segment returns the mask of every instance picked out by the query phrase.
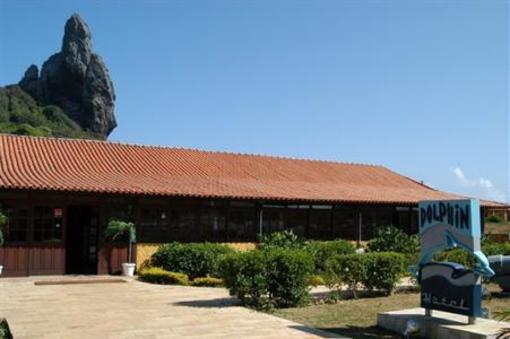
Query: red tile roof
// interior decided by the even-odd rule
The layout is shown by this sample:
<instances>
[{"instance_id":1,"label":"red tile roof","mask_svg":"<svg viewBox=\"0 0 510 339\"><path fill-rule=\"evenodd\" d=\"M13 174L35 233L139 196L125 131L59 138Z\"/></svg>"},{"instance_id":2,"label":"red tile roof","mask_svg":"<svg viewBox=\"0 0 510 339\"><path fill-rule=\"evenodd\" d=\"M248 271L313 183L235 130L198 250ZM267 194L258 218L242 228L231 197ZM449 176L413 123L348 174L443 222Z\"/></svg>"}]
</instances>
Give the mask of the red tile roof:
<instances>
[{"instance_id":1,"label":"red tile roof","mask_svg":"<svg viewBox=\"0 0 510 339\"><path fill-rule=\"evenodd\" d=\"M0 134L0 189L25 189L177 196L209 197L297 201L391 203L411 204L423 199L455 199L459 196L435 190L381 166L364 165L322 161L303 160L265 156L202 151L186 149L132 145L101 141L31 137Z\"/></svg>"}]
</instances>

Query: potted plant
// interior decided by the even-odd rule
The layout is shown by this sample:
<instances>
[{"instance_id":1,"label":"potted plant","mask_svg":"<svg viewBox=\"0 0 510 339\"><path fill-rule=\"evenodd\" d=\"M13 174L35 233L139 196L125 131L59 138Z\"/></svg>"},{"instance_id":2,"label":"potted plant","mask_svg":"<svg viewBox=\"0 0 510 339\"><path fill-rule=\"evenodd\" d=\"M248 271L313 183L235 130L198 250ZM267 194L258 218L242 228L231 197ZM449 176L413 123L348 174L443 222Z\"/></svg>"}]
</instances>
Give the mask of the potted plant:
<instances>
[{"instance_id":1,"label":"potted plant","mask_svg":"<svg viewBox=\"0 0 510 339\"><path fill-rule=\"evenodd\" d=\"M3 214L0 211L0 247L4 244L3 227L6 223L7 221L7 217ZM2 274L3 266L4 265L0 265L0 275Z\"/></svg>"},{"instance_id":2,"label":"potted plant","mask_svg":"<svg viewBox=\"0 0 510 339\"><path fill-rule=\"evenodd\" d=\"M128 263L122 263L123 276L133 276L136 264L132 262L132 252L133 244L136 243L136 234L135 225L132 223L119 220L110 220L108 225L104 232L107 239L114 240L120 236L127 235L129 240L128 253Z\"/></svg>"}]
</instances>

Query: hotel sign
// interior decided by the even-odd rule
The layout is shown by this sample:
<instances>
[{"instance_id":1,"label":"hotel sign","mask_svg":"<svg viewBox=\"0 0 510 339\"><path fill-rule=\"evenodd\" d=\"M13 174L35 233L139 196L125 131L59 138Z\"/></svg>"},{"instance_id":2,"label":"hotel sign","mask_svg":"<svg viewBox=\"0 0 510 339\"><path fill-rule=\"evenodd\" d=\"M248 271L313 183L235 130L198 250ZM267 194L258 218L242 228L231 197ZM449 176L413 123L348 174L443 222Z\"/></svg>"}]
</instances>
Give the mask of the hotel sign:
<instances>
[{"instance_id":1,"label":"hotel sign","mask_svg":"<svg viewBox=\"0 0 510 339\"><path fill-rule=\"evenodd\" d=\"M482 315L481 302L481 277L490 277L494 274L486 257L481 250L480 240L481 236L480 207L478 200L472 199L468 200L424 201L419 203L419 227L421 243L421 252L419 264L418 279L421 286L421 306L427 309L434 309L476 317ZM468 269L457 263L432 262L435 253L450 248L461 248L470 253L476 258L476 266L472 269Z\"/></svg>"}]
</instances>

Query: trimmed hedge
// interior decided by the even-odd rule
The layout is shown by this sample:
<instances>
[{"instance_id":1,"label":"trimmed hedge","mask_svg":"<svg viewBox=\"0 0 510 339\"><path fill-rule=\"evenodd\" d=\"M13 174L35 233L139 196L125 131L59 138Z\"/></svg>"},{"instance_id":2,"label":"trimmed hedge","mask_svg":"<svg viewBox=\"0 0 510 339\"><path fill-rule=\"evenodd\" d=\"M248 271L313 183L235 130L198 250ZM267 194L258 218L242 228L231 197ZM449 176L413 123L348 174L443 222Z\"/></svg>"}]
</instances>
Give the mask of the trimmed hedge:
<instances>
[{"instance_id":1,"label":"trimmed hedge","mask_svg":"<svg viewBox=\"0 0 510 339\"><path fill-rule=\"evenodd\" d=\"M339 240L325 241L310 241L305 245L304 249L312 255L314 259L315 268L318 273L325 271L325 262L331 257L336 255L353 254L355 253L355 247L349 241L338 239Z\"/></svg>"},{"instance_id":2,"label":"trimmed hedge","mask_svg":"<svg viewBox=\"0 0 510 339\"><path fill-rule=\"evenodd\" d=\"M189 280L187 275L182 273L170 272L163 269L159 267L151 267L142 270L138 272L139 278L146 282L160 284L168 284L185 285L189 285Z\"/></svg>"},{"instance_id":3,"label":"trimmed hedge","mask_svg":"<svg viewBox=\"0 0 510 339\"><path fill-rule=\"evenodd\" d=\"M151 256L151 265L161 267L168 271L178 272L186 274L192 279L199 277L211 276L215 277L219 277L218 267L221 260L224 256L234 252L235 251L226 245L210 243L188 243L184 244L176 242L163 245Z\"/></svg>"},{"instance_id":4,"label":"trimmed hedge","mask_svg":"<svg viewBox=\"0 0 510 339\"><path fill-rule=\"evenodd\" d=\"M202 287L224 287L224 282L222 279L213 277L198 277L193 280L192 283L193 286Z\"/></svg>"},{"instance_id":5,"label":"trimmed hedge","mask_svg":"<svg viewBox=\"0 0 510 339\"><path fill-rule=\"evenodd\" d=\"M292 307L307 304L309 288L308 284L310 275L313 271L313 261L309 253L301 250L293 250L281 248L264 249L232 254L226 257L223 261L221 267L223 279L231 295L237 296L243 304L260 309L270 309L276 307Z\"/></svg>"},{"instance_id":6,"label":"trimmed hedge","mask_svg":"<svg viewBox=\"0 0 510 339\"><path fill-rule=\"evenodd\" d=\"M344 285L347 285L348 289L352 292L353 296L357 297L356 291L358 285L363 281L366 274L366 267L364 258L364 254L352 254L348 255L340 255L334 256L328 259L325 264L325 281L327 286L332 290L341 290Z\"/></svg>"},{"instance_id":7,"label":"trimmed hedge","mask_svg":"<svg viewBox=\"0 0 510 339\"><path fill-rule=\"evenodd\" d=\"M401 278L405 275L406 269L407 257L399 253L389 252L381 252L379 253L368 253L364 255L365 257L366 274L364 278L361 282L368 290L380 290L384 291L388 294L392 294L391 293Z\"/></svg>"},{"instance_id":8,"label":"trimmed hedge","mask_svg":"<svg viewBox=\"0 0 510 339\"><path fill-rule=\"evenodd\" d=\"M345 284L352 293L354 297L357 297L356 291L361 283L364 287L370 290L378 290L390 294L393 290L401 277L405 274L405 270L406 258L404 254L389 252L379 252L377 253L354 254L346 255L339 255L329 258L326 263L325 281L329 288L333 290L340 290Z\"/></svg>"}]
</instances>

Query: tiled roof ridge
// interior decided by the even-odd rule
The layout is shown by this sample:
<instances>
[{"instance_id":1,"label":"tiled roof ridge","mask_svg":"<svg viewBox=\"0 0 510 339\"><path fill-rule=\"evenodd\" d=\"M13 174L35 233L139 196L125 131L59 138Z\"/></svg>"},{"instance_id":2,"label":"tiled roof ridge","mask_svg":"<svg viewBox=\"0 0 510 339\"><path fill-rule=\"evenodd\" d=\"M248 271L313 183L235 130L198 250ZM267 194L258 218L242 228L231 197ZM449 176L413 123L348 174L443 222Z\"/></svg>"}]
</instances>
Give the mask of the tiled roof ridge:
<instances>
[{"instance_id":1,"label":"tiled roof ridge","mask_svg":"<svg viewBox=\"0 0 510 339\"><path fill-rule=\"evenodd\" d=\"M219 151L209 151L187 148L130 144L116 141L9 135L0 133L0 189L23 189L172 196L225 197L240 199L257 199L299 201L321 201L387 203L394 202L414 204L421 200L458 199L462 196L441 191L379 165L371 165L324 160L315 160ZM501 206L501 204L490 203L485 205Z\"/></svg>"},{"instance_id":2,"label":"tiled roof ridge","mask_svg":"<svg viewBox=\"0 0 510 339\"><path fill-rule=\"evenodd\" d=\"M96 143L110 145L114 145L152 149L180 150L210 154L219 154L236 156L255 157L267 158L281 160L288 160L309 162L342 165L368 167L383 168L390 171L390 169L383 165L357 162L344 161L320 159L316 159L301 157L283 156L267 154L254 153L234 151L227 151L209 150L190 147L178 146L153 145L129 142L94 139L81 139L77 138L55 137L19 135L4 133L0 133L0 136L4 136L16 138L39 139L46 140L79 142ZM401 175L396 172L392 171L394 173Z\"/></svg>"}]
</instances>

